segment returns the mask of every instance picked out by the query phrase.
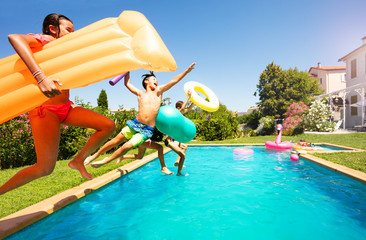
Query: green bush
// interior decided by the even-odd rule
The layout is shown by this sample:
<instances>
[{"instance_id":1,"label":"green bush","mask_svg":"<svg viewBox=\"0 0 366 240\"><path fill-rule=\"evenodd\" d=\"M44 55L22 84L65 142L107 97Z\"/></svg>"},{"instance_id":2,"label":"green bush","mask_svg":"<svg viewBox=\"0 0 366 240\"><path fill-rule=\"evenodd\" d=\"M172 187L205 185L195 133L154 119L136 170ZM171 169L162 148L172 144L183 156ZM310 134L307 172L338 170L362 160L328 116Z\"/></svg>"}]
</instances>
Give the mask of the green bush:
<instances>
[{"instance_id":1,"label":"green bush","mask_svg":"<svg viewBox=\"0 0 366 240\"><path fill-rule=\"evenodd\" d=\"M197 129L196 138L198 140L206 141L221 140L225 139L230 135L229 126L225 120L221 119L210 119L206 120L195 120L194 122L196 126Z\"/></svg>"},{"instance_id":2,"label":"green bush","mask_svg":"<svg viewBox=\"0 0 366 240\"><path fill-rule=\"evenodd\" d=\"M257 129L259 124L259 120L261 119L262 115L259 111L254 110L254 111L249 114L250 115L245 115L238 117L239 124L240 123L245 123L247 127L251 128L252 129Z\"/></svg>"},{"instance_id":3,"label":"green bush","mask_svg":"<svg viewBox=\"0 0 366 240\"><path fill-rule=\"evenodd\" d=\"M254 130L249 128L249 129L242 130L241 132L241 136L246 137L256 136L257 135L255 131Z\"/></svg>"},{"instance_id":4,"label":"green bush","mask_svg":"<svg viewBox=\"0 0 366 240\"><path fill-rule=\"evenodd\" d=\"M309 131L326 132L330 132L334 131L335 127L335 123L334 122L330 120L332 115L332 112L328 104L327 99L323 99L321 100L317 100L313 101L310 106L310 109L306 115L305 114L304 121L305 129Z\"/></svg>"},{"instance_id":5,"label":"green bush","mask_svg":"<svg viewBox=\"0 0 366 240\"><path fill-rule=\"evenodd\" d=\"M64 125L62 126L61 127L61 131L60 142L59 147L58 160L63 160L71 158L73 156L83 148L87 141L89 137L95 131L88 131L88 129L76 127L71 127Z\"/></svg>"},{"instance_id":6,"label":"green bush","mask_svg":"<svg viewBox=\"0 0 366 240\"><path fill-rule=\"evenodd\" d=\"M29 120L26 114L19 115L20 116L1 124L0 127L0 168L3 169L11 168L34 164L36 161L36 154L34 148L34 144L31 131Z\"/></svg>"},{"instance_id":7,"label":"green bush","mask_svg":"<svg viewBox=\"0 0 366 240\"><path fill-rule=\"evenodd\" d=\"M256 131L258 135L272 135L275 131L275 124L274 117L272 116L265 116L267 117L262 117L259 121L259 125Z\"/></svg>"},{"instance_id":8,"label":"green bush","mask_svg":"<svg viewBox=\"0 0 366 240\"><path fill-rule=\"evenodd\" d=\"M238 122L237 118L234 114L227 110L224 105L220 105L220 107L218 111L212 113L204 112L198 113L194 113L196 117L201 117L199 118L193 119L197 129L196 138L198 140L210 141L217 140L222 140L233 137L237 137L240 132L238 129Z\"/></svg>"}]
</instances>

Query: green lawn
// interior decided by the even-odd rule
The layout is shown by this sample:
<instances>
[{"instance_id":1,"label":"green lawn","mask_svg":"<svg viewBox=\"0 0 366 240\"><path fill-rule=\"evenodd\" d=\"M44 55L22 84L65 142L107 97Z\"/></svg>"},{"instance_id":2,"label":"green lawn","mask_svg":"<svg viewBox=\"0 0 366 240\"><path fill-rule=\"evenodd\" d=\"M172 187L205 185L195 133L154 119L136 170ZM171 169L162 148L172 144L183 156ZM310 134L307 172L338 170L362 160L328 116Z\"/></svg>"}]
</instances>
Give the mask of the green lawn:
<instances>
[{"instance_id":1,"label":"green lawn","mask_svg":"<svg viewBox=\"0 0 366 240\"><path fill-rule=\"evenodd\" d=\"M52 174L42 178L38 179L2 195L0 195L0 218L1 218L17 211L34 204L50 197L66 190L79 185L87 180L81 177L80 173L76 170L73 170L68 167L69 160L65 160L61 161L57 161L56 166ZM125 160L117 166L115 161L97 168L94 168L89 165L87 168L88 172L92 174L94 178L100 176L134 160ZM20 170L25 167L2 170L0 172L0 184L4 183ZM145 156L154 152L156 152L147 148ZM137 149L130 150L128 154L137 153ZM103 155L95 160L101 160L108 155ZM160 168L155 170L159 173Z\"/></svg>"},{"instance_id":2,"label":"green lawn","mask_svg":"<svg viewBox=\"0 0 366 240\"><path fill-rule=\"evenodd\" d=\"M0 196L0 218L10 214L31 205L70 188L77 186L86 181L80 175L78 171L70 169L67 165L68 160L57 162L54 172L50 175L34 181ZM307 142L318 143L330 143L362 149L366 150L366 133L353 133L351 134L334 134L326 135L304 134L291 137L283 137L282 141L293 141L298 142L301 138L305 138ZM314 155L322 158L366 173L366 152L360 152L356 153L318 153ZM192 143L202 143L213 144L218 143L222 144L229 143L259 143L263 144L267 141L273 141L276 136L258 136L256 137L233 139L222 141L214 141L208 142L196 141ZM113 162L96 169L89 166L86 168L95 177L100 176L118 167ZM4 183L22 168L14 169L0 170L0 184ZM132 160L128 160L119 165L126 164ZM152 153L152 150L148 150L146 154ZM132 150L131 153L137 150ZM106 157L102 156L99 159ZM155 170L160 172L160 169Z\"/></svg>"}]
</instances>

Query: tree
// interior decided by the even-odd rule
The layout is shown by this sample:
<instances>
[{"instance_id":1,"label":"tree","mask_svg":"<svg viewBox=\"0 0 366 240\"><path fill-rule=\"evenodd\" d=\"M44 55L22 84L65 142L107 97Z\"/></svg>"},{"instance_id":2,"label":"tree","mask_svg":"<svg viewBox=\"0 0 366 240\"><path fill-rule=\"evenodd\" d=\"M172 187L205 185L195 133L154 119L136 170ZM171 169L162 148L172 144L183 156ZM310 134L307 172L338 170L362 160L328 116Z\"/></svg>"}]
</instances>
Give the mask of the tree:
<instances>
[{"instance_id":1,"label":"tree","mask_svg":"<svg viewBox=\"0 0 366 240\"><path fill-rule=\"evenodd\" d=\"M106 91L103 89L102 89L99 96L97 100L98 107L99 107L104 110L107 110L108 108L108 103Z\"/></svg>"},{"instance_id":2,"label":"tree","mask_svg":"<svg viewBox=\"0 0 366 240\"><path fill-rule=\"evenodd\" d=\"M170 105L171 105L171 98L167 97L168 98L164 98L161 103L161 106Z\"/></svg>"},{"instance_id":3,"label":"tree","mask_svg":"<svg viewBox=\"0 0 366 240\"><path fill-rule=\"evenodd\" d=\"M283 70L280 66L275 64L272 61L260 75L259 83L257 85L257 89L253 96L258 94L260 102L258 104L261 111L264 116L268 115L273 116L278 115L283 116L288 106L294 102L302 101L306 104L310 104L312 97L321 94L322 90L316 79L313 79L307 72L299 71L296 67L295 69Z\"/></svg>"}]
</instances>

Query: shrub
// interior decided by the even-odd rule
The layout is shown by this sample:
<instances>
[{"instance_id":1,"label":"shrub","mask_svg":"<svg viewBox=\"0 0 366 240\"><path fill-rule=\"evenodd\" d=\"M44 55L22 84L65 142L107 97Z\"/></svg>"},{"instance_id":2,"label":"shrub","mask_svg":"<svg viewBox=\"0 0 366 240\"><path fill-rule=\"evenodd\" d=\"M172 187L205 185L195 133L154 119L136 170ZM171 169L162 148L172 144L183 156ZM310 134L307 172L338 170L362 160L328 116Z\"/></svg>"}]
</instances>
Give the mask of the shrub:
<instances>
[{"instance_id":1,"label":"shrub","mask_svg":"<svg viewBox=\"0 0 366 240\"><path fill-rule=\"evenodd\" d=\"M272 116L265 116L267 117L262 117L259 121L259 125L256 131L258 135L270 135L274 133L275 129L275 124L274 117Z\"/></svg>"},{"instance_id":2,"label":"shrub","mask_svg":"<svg viewBox=\"0 0 366 240\"><path fill-rule=\"evenodd\" d=\"M334 122L330 120L332 113L332 112L327 103L326 100L315 100L315 101L311 103L309 112L305 115L304 120L304 125L306 130L312 131L325 132L329 132L334 131L335 127L335 123Z\"/></svg>"},{"instance_id":3,"label":"shrub","mask_svg":"<svg viewBox=\"0 0 366 240\"><path fill-rule=\"evenodd\" d=\"M303 133L304 129L303 120L304 113L305 115L309 109L307 105L300 101L299 103L292 103L287 109L286 113L284 114L288 117L286 117L283 125L283 134L286 135L292 135L299 134Z\"/></svg>"},{"instance_id":4,"label":"shrub","mask_svg":"<svg viewBox=\"0 0 366 240\"><path fill-rule=\"evenodd\" d=\"M1 169L4 169L34 164L36 161L36 154L34 148L34 144L32 136L31 131L29 120L27 114L23 114L19 116L0 125L0 165Z\"/></svg>"},{"instance_id":5,"label":"shrub","mask_svg":"<svg viewBox=\"0 0 366 240\"><path fill-rule=\"evenodd\" d=\"M238 129L238 123L237 116L231 112L227 110L225 105L220 104L219 109L215 112L207 112L202 110L197 107L185 114L185 117L189 118L195 123L197 131L196 132L196 139L206 141L221 140L226 139L232 137L237 137L240 132Z\"/></svg>"},{"instance_id":6,"label":"shrub","mask_svg":"<svg viewBox=\"0 0 366 240\"><path fill-rule=\"evenodd\" d=\"M197 129L196 138L198 140L206 141L221 140L225 139L230 136L230 130L229 132L230 125L223 119L206 119L204 120L195 120L194 122L196 126Z\"/></svg>"},{"instance_id":7,"label":"shrub","mask_svg":"<svg viewBox=\"0 0 366 240\"><path fill-rule=\"evenodd\" d=\"M90 130L83 128L75 127L71 127L64 125L62 126L61 127L61 131L60 142L59 147L58 160L63 160L71 158L73 156L83 148L86 143L88 139L94 132L94 131L90 129Z\"/></svg>"},{"instance_id":8,"label":"shrub","mask_svg":"<svg viewBox=\"0 0 366 240\"><path fill-rule=\"evenodd\" d=\"M256 136L256 132L252 129L249 128L249 129L242 130L241 133L242 133L241 136L246 137Z\"/></svg>"},{"instance_id":9,"label":"shrub","mask_svg":"<svg viewBox=\"0 0 366 240\"><path fill-rule=\"evenodd\" d=\"M248 115L243 115L239 120L240 123L246 123L246 126L253 129L257 129L259 124L259 120L261 119L262 115L259 111L254 110L253 112L252 112Z\"/></svg>"}]
</instances>

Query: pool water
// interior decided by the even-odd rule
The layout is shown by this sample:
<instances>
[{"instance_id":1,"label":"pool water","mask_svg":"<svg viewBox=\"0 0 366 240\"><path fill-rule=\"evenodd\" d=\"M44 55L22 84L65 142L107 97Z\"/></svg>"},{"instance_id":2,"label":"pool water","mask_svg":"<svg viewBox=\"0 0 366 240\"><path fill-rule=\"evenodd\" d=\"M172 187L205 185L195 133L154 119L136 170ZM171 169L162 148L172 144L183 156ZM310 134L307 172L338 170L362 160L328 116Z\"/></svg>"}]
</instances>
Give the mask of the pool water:
<instances>
[{"instance_id":1,"label":"pool water","mask_svg":"<svg viewBox=\"0 0 366 240\"><path fill-rule=\"evenodd\" d=\"M340 148L326 145L316 144L315 143L315 147L319 147L323 148L324 151L351 151L348 149Z\"/></svg>"},{"instance_id":2,"label":"pool water","mask_svg":"<svg viewBox=\"0 0 366 240\"><path fill-rule=\"evenodd\" d=\"M303 159L295 162L290 160L290 152L280 152L268 151L263 147L247 146L255 151L253 155L241 155L232 153L235 147L218 147L192 147L188 149L184 172L189 173L187 177L169 176L161 174L158 159L113 182L9 237L11 239L158 239L285 239L293 240L302 239L335 239L366 239L366 185ZM167 166L176 173L176 168L172 167L177 155L171 151L165 155Z\"/></svg>"}]
</instances>

